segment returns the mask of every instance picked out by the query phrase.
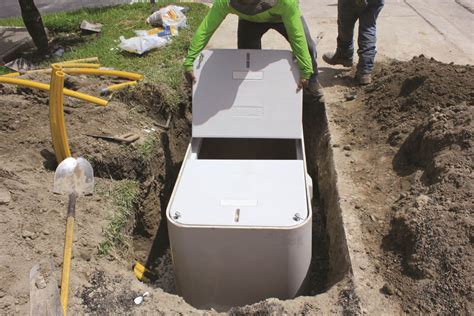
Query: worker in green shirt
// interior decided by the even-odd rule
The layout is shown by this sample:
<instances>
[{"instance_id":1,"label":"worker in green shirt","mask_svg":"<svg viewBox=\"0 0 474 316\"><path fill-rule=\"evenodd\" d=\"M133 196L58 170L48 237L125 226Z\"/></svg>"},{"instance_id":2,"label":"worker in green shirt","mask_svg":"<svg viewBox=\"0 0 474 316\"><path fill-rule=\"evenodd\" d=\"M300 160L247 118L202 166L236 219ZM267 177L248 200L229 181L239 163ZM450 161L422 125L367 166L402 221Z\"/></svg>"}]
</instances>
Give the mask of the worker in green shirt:
<instances>
[{"instance_id":1,"label":"worker in green shirt","mask_svg":"<svg viewBox=\"0 0 474 316\"><path fill-rule=\"evenodd\" d=\"M261 49L261 37L270 29L274 29L288 40L300 69L300 80L298 84L298 89L305 88L319 100L323 103L323 93L322 88L318 81L318 71L316 57L316 46L310 35L307 25L300 11L297 0L214 0L213 6L198 28L193 38L184 62L185 74L188 81L194 82L193 65L194 61L207 44L214 32L229 13L239 15L238 34L238 49Z\"/></svg>"}]
</instances>

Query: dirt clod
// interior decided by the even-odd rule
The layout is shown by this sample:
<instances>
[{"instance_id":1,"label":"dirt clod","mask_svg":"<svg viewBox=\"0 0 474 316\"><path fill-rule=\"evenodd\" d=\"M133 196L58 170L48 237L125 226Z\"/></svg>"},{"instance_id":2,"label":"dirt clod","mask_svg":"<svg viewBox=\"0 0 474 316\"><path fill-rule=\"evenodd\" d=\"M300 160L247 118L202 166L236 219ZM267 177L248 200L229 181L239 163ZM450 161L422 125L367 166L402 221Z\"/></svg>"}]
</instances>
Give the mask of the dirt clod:
<instances>
[{"instance_id":1,"label":"dirt clod","mask_svg":"<svg viewBox=\"0 0 474 316\"><path fill-rule=\"evenodd\" d=\"M387 269L386 276L389 281L382 289L388 296L393 294L392 286L403 289L401 299L408 310L417 311L421 305L424 312L460 313L468 311L470 285L472 281L472 265L466 262L473 262L472 239L474 201L472 197L474 178L473 121L474 107L474 67L449 65L422 57L418 57L408 62L393 62L380 68L374 77L374 83L366 89L366 106L380 128L371 139L387 137L387 143L397 150L393 160L393 170L402 179L412 179L391 207L394 211L391 220L390 229L383 242L387 254L395 256L386 260Z\"/></svg>"},{"instance_id":2,"label":"dirt clod","mask_svg":"<svg viewBox=\"0 0 474 316\"><path fill-rule=\"evenodd\" d=\"M386 283L385 283L381 289L381 292L385 294L390 296L394 294L394 290L392 286L390 284Z\"/></svg>"}]
</instances>

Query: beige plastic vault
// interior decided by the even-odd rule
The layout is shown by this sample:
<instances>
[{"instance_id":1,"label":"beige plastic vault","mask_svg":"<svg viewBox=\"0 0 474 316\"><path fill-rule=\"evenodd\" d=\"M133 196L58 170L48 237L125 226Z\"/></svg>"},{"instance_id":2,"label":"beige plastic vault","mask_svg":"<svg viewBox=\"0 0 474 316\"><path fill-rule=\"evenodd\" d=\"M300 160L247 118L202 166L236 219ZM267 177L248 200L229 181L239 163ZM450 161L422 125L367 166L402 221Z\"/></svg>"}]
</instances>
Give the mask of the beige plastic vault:
<instances>
[{"instance_id":1,"label":"beige plastic vault","mask_svg":"<svg viewBox=\"0 0 474 316\"><path fill-rule=\"evenodd\" d=\"M249 304L271 297L290 299L299 293L308 274L311 258L311 202L312 184L306 170L302 128L302 95L296 89L299 73L290 51L264 50L206 50L195 63L196 82L193 92L193 110L192 137L167 209L167 216L172 255L178 292L189 303L199 308L213 308L223 312L231 307Z\"/></svg>"}]
</instances>

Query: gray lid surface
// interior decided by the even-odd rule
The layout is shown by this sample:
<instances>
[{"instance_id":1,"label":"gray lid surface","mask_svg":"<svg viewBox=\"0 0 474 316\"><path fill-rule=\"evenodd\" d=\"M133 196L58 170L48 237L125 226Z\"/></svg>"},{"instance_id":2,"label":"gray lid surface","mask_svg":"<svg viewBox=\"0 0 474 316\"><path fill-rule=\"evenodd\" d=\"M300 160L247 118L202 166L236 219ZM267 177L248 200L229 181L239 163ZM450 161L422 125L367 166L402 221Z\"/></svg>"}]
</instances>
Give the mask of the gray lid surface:
<instances>
[{"instance_id":1,"label":"gray lid surface","mask_svg":"<svg viewBox=\"0 0 474 316\"><path fill-rule=\"evenodd\" d=\"M302 93L296 91L299 75L299 71L290 51L276 50L216 50L203 50L201 57L196 60L195 65L196 83L193 88L193 112L192 133L195 138L215 137L232 138L286 138L299 139L302 134Z\"/></svg>"},{"instance_id":2,"label":"gray lid surface","mask_svg":"<svg viewBox=\"0 0 474 316\"><path fill-rule=\"evenodd\" d=\"M304 167L302 160L187 160L184 165L181 178L177 184L175 195L170 206L170 216L173 217L178 211L181 216L173 221L185 225L255 227L286 227L298 225L308 217ZM293 220L295 213L299 213L301 221Z\"/></svg>"}]
</instances>

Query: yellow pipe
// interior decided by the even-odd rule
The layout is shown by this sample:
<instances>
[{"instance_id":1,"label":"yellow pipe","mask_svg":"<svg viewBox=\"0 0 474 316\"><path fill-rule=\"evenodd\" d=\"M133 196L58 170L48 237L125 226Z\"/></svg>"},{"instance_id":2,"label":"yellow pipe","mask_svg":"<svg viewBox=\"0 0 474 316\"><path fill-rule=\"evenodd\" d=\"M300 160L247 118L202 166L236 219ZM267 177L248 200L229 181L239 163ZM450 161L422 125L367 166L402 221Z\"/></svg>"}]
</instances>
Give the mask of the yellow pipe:
<instances>
[{"instance_id":1,"label":"yellow pipe","mask_svg":"<svg viewBox=\"0 0 474 316\"><path fill-rule=\"evenodd\" d=\"M144 76L141 74L115 70L92 69L71 68L70 68L63 70L68 74L86 74L104 76L113 76L130 79L130 80L139 81L144 79Z\"/></svg>"},{"instance_id":2,"label":"yellow pipe","mask_svg":"<svg viewBox=\"0 0 474 316\"><path fill-rule=\"evenodd\" d=\"M127 81L129 82L118 83L120 84L115 84L108 86L108 87L101 90L101 95L106 95L113 91L115 91L131 86L135 86L137 83L137 81Z\"/></svg>"},{"instance_id":3,"label":"yellow pipe","mask_svg":"<svg viewBox=\"0 0 474 316\"><path fill-rule=\"evenodd\" d=\"M129 79L135 81L140 81L144 79L144 76L141 74L123 71L113 70L98 69L80 68L67 68L67 65L65 66L61 64L54 64L59 65L65 68L63 71L68 74L78 74L106 76L114 76ZM49 73L52 69L37 69L35 70L30 70L25 72L25 74L36 73ZM8 77L6 76L0 76L1 77Z\"/></svg>"},{"instance_id":4,"label":"yellow pipe","mask_svg":"<svg viewBox=\"0 0 474 316\"><path fill-rule=\"evenodd\" d=\"M91 57L87 58L79 59L64 61L57 64L77 63L92 62L99 62L99 58L97 57Z\"/></svg>"},{"instance_id":5,"label":"yellow pipe","mask_svg":"<svg viewBox=\"0 0 474 316\"><path fill-rule=\"evenodd\" d=\"M101 67L101 65L100 64L84 63L64 63L62 64L57 64L65 68L95 68L97 69Z\"/></svg>"},{"instance_id":6,"label":"yellow pipe","mask_svg":"<svg viewBox=\"0 0 474 316\"><path fill-rule=\"evenodd\" d=\"M21 72L12 72L14 73L10 73L1 75L3 77L14 77L22 75L19 73Z\"/></svg>"},{"instance_id":7,"label":"yellow pipe","mask_svg":"<svg viewBox=\"0 0 474 316\"><path fill-rule=\"evenodd\" d=\"M50 103L49 113L51 137L53 145L53 149L56 157L57 162L60 163L64 158L64 154L63 154L59 136L57 131L58 121L57 114L56 116L57 110L57 98L56 100L57 85L58 81L56 76L56 72L59 71L58 66L53 66L53 73L51 79L50 86L50 90L49 92L50 96L49 105Z\"/></svg>"},{"instance_id":8,"label":"yellow pipe","mask_svg":"<svg viewBox=\"0 0 474 316\"><path fill-rule=\"evenodd\" d=\"M51 77L50 102L50 124L54 150L58 164L59 163L66 158L71 156L68 141L67 133L64 119L63 96L64 78L65 74L60 69L53 66L53 69Z\"/></svg>"},{"instance_id":9,"label":"yellow pipe","mask_svg":"<svg viewBox=\"0 0 474 316\"><path fill-rule=\"evenodd\" d=\"M0 84L13 84L48 91L50 90L50 85L30 80L0 76ZM64 88L63 91L65 95L85 101L93 103L98 105L105 106L108 104L108 101L97 97L92 96L79 92L78 92Z\"/></svg>"}]
</instances>

